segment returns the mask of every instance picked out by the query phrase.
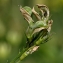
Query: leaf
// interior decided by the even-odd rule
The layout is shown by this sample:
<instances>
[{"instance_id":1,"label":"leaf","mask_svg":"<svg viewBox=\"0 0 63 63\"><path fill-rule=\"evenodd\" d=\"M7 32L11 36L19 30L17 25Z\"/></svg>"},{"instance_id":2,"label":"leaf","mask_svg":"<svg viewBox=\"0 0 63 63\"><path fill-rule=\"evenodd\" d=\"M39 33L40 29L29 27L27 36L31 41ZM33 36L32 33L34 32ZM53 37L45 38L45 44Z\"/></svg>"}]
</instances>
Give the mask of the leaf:
<instances>
[{"instance_id":1,"label":"leaf","mask_svg":"<svg viewBox=\"0 0 63 63\"><path fill-rule=\"evenodd\" d=\"M43 5L38 4L37 5L41 12L43 17L42 16L43 21L44 19L48 20L49 16L49 10L47 6L42 4Z\"/></svg>"},{"instance_id":2,"label":"leaf","mask_svg":"<svg viewBox=\"0 0 63 63\"><path fill-rule=\"evenodd\" d=\"M46 23L43 21L38 21L31 27L34 29L42 27L46 27Z\"/></svg>"},{"instance_id":3,"label":"leaf","mask_svg":"<svg viewBox=\"0 0 63 63\"><path fill-rule=\"evenodd\" d=\"M27 22L30 24L28 25L32 25L34 21L33 20L30 15L31 15L31 11L30 13L31 8L27 7L22 8L20 5L20 10L22 13L22 14ZM26 8L27 8L27 9L26 10Z\"/></svg>"},{"instance_id":4,"label":"leaf","mask_svg":"<svg viewBox=\"0 0 63 63\"><path fill-rule=\"evenodd\" d=\"M49 33L51 31L51 27L53 23L53 20L49 20L48 23L48 29L47 29Z\"/></svg>"},{"instance_id":5,"label":"leaf","mask_svg":"<svg viewBox=\"0 0 63 63\"><path fill-rule=\"evenodd\" d=\"M24 7L23 8L29 13L30 17L32 13L32 9L30 7L26 6Z\"/></svg>"},{"instance_id":6,"label":"leaf","mask_svg":"<svg viewBox=\"0 0 63 63\"><path fill-rule=\"evenodd\" d=\"M40 17L39 13L36 12L34 8L34 6L32 10L32 11L35 16L36 16L38 20L41 20L41 15Z\"/></svg>"}]
</instances>

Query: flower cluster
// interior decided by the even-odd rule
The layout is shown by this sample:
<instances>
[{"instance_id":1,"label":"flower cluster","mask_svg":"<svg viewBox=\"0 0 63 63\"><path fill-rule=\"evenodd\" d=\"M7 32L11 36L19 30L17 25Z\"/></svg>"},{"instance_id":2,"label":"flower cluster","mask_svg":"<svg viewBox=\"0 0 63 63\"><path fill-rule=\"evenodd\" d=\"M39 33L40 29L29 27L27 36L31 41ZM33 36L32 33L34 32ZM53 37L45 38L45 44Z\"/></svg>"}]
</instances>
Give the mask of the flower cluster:
<instances>
[{"instance_id":1,"label":"flower cluster","mask_svg":"<svg viewBox=\"0 0 63 63\"><path fill-rule=\"evenodd\" d=\"M28 6L22 7L22 6L20 6L20 10L24 18L28 22L28 25L29 25L26 32L26 38L27 38L27 42L26 42L26 50L25 51L24 54L22 54L22 56L20 57L22 61L23 58L32 53L38 49L38 47L40 46L40 44L47 42L49 40L49 37L50 37L51 25L52 25L53 21L49 19L50 16L49 16L49 10L47 6L42 4L42 5L38 4L36 5L39 10L39 12L35 11L35 7L33 7L32 9L29 7ZM37 21L34 21L34 19L33 19L33 14L37 18ZM39 12L41 12L39 13ZM40 14L40 13L42 13Z\"/></svg>"},{"instance_id":2,"label":"flower cluster","mask_svg":"<svg viewBox=\"0 0 63 63\"><path fill-rule=\"evenodd\" d=\"M35 5L37 6L38 9L39 9L39 12L35 11L35 7L33 7L32 9L29 7L28 6L22 7L22 6L20 6L20 11L22 14L25 20L28 22L28 27L26 31L26 39L27 39L27 42L26 42L26 48L23 49L23 51L19 53L18 56L11 63L15 63L16 62L16 63L20 63L20 61L22 61L25 57L27 57L29 54L31 54L34 52L39 48L40 44L42 44L48 41L51 35L50 35L50 31L51 31L51 25L52 25L53 21L49 19L50 16L49 16L49 10L48 7L46 5L40 5L40 4ZM33 19L33 14L37 18L37 21L36 21ZM41 12L39 13L39 12Z\"/></svg>"}]
</instances>

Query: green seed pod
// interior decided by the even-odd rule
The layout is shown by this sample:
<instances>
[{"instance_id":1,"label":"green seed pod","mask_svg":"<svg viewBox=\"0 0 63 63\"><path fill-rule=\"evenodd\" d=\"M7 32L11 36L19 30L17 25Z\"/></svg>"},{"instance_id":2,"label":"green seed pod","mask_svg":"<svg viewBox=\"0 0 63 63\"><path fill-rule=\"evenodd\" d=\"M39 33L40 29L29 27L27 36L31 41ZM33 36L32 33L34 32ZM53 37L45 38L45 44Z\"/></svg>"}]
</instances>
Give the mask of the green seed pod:
<instances>
[{"instance_id":1,"label":"green seed pod","mask_svg":"<svg viewBox=\"0 0 63 63\"><path fill-rule=\"evenodd\" d=\"M40 39L36 41L36 45L40 45L41 43L45 43L45 39L46 41L48 39L48 35L44 36L42 39L42 37L38 38Z\"/></svg>"}]
</instances>

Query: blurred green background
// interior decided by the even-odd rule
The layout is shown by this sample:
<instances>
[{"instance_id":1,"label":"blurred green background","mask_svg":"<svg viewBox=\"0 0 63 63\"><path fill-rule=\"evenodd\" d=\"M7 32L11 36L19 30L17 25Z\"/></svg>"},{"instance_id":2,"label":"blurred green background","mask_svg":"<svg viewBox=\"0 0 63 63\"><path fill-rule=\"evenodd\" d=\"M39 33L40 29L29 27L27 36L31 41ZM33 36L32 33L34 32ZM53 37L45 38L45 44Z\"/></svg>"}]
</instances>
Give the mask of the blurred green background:
<instances>
[{"instance_id":1,"label":"blurred green background","mask_svg":"<svg viewBox=\"0 0 63 63\"><path fill-rule=\"evenodd\" d=\"M48 6L50 10L50 15L53 20L54 21L52 27L52 31L50 31L54 33L51 40L50 41L46 43L41 45L39 49L40 50L38 50L31 55L30 55L23 60L22 63L63 63L63 0L0 0L0 63L8 63L15 58L20 51L22 51L23 46L25 46L26 38L24 32L26 31L28 24L24 19L21 13L20 14L19 5L22 5L23 7L26 6L30 6L32 8L34 5L39 4L44 4Z\"/></svg>"}]
</instances>

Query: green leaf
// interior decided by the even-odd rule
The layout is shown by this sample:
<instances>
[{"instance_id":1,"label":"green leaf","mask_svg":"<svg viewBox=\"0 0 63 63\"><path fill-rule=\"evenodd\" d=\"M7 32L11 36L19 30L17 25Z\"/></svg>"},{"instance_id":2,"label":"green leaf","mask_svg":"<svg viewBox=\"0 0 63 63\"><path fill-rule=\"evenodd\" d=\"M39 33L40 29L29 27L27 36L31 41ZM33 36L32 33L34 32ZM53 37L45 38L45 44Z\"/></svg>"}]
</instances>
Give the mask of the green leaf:
<instances>
[{"instance_id":1,"label":"green leaf","mask_svg":"<svg viewBox=\"0 0 63 63\"><path fill-rule=\"evenodd\" d=\"M43 27L47 26L45 25L47 24L43 21L37 21L32 27L33 29Z\"/></svg>"},{"instance_id":2,"label":"green leaf","mask_svg":"<svg viewBox=\"0 0 63 63\"><path fill-rule=\"evenodd\" d=\"M23 8L21 7L23 6L20 6L20 10L26 21L27 21L30 26L32 25L34 21L33 20L31 17L32 12L30 7L27 7L27 6Z\"/></svg>"},{"instance_id":3,"label":"green leaf","mask_svg":"<svg viewBox=\"0 0 63 63\"><path fill-rule=\"evenodd\" d=\"M30 7L26 6L24 7L23 8L29 13L30 17L32 13L32 9Z\"/></svg>"}]
</instances>

